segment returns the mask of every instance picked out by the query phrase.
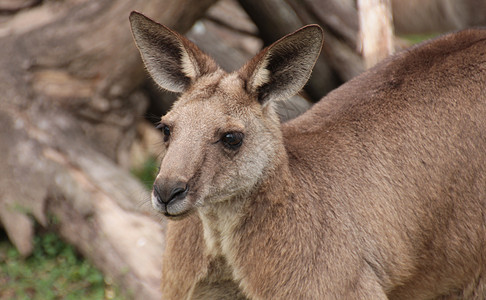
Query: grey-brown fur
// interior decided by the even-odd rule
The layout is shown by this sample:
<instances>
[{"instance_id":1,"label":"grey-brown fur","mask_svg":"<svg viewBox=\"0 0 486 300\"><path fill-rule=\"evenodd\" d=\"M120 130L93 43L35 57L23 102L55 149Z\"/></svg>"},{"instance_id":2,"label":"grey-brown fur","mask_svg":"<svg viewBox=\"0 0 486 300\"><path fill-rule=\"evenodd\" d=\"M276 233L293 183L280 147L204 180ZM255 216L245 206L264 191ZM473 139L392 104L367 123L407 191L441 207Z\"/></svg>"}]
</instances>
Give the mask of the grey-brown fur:
<instances>
[{"instance_id":1,"label":"grey-brown fur","mask_svg":"<svg viewBox=\"0 0 486 300\"><path fill-rule=\"evenodd\" d=\"M302 116L280 126L271 103L298 91L307 80L323 36L317 26L310 26L290 35L264 50L238 72L227 74L218 69L193 77L172 109L160 122L170 127L160 171L154 184L161 192L153 196L154 207L170 217L164 261L162 286L165 299L205 298L300 299L486 299L486 30L475 29L448 35L398 54L332 92ZM163 36L175 34L138 14L132 14L131 21L137 43L143 55L148 51L137 37L137 28L148 26ZM213 61L180 35L175 35L196 65L213 66ZM244 133L243 144L235 151L223 147L221 134L238 130ZM182 183L187 189L166 203L172 187ZM182 50L163 47L156 49L160 56ZM185 64L182 77L198 73ZM148 68L154 78L167 71ZM167 89L166 77L158 83ZM286 72L300 78L285 78Z\"/></svg>"}]
</instances>

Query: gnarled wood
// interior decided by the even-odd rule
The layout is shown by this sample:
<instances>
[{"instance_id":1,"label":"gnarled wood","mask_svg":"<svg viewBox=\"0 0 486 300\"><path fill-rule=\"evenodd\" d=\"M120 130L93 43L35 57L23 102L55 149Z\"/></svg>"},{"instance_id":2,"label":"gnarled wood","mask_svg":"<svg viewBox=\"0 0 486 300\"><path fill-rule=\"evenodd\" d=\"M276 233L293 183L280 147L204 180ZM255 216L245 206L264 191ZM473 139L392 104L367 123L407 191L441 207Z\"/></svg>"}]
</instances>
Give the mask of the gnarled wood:
<instances>
[{"instance_id":1,"label":"gnarled wood","mask_svg":"<svg viewBox=\"0 0 486 300\"><path fill-rule=\"evenodd\" d=\"M147 1L70 0L61 2L46 1L33 6L27 4L9 8L11 12L3 15L0 27L0 157L0 223L6 230L9 237L24 256L32 251L33 222L30 216L43 225L49 224L48 214L58 220L57 228L62 237L74 245L126 291L142 299L159 299L161 256L164 245L163 227L158 218L154 218L145 205L149 193L127 172L129 152L136 134L136 126L142 119L147 103L146 95L137 89L146 76L130 32L128 17L131 10L144 11L152 17L183 32L189 29L215 0L195 1Z\"/></svg>"},{"instance_id":2,"label":"gnarled wood","mask_svg":"<svg viewBox=\"0 0 486 300\"><path fill-rule=\"evenodd\" d=\"M350 2L334 0L321 1L275 0L266 1L250 0L239 0L239 2L256 24L265 43L268 44L306 24L316 23L323 27L325 43L321 56L317 62L312 75L306 87L306 91L310 94L314 101L318 100L324 95L341 84L343 81L347 81L363 71L364 67L360 54L357 52L358 20L357 12Z\"/></svg>"}]
</instances>

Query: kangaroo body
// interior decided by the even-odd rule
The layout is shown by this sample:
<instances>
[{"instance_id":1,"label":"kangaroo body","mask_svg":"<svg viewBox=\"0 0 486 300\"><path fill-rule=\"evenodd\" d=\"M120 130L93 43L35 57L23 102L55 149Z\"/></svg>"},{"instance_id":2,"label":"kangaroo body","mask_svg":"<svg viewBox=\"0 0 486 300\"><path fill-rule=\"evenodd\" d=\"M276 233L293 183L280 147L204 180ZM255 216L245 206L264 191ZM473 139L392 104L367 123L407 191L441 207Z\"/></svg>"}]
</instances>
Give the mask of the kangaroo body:
<instances>
[{"instance_id":1,"label":"kangaroo body","mask_svg":"<svg viewBox=\"0 0 486 300\"><path fill-rule=\"evenodd\" d=\"M189 80L180 99L162 120L166 144L160 172L154 185L153 201L155 207L170 218L163 267L163 290L165 299L448 299L485 299L486 292L486 30L469 30L442 37L398 54L352 80L328 95L302 116L280 125L271 103L299 90L304 83L294 83L296 76L309 77L301 68L311 68L319 51L314 48L319 42L320 31L312 25L286 37L264 50L238 72L227 74L215 67L212 61L195 50L180 36L136 14L131 16L134 35L148 69L152 73L147 49L163 42L152 43L140 28L158 27L158 35L176 36L176 42L168 43L186 51L178 56L182 71ZM187 66L188 61L198 61L193 69ZM160 85L167 88L167 83L159 80Z\"/></svg>"}]
</instances>

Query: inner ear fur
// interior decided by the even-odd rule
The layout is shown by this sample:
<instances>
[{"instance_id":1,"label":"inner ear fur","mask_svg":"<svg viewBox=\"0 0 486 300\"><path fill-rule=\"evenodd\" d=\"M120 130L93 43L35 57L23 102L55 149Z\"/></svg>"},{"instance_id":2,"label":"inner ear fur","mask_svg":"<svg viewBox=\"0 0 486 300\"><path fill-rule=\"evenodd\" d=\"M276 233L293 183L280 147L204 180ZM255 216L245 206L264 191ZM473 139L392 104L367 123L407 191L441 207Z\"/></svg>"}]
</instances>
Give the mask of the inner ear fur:
<instances>
[{"instance_id":1,"label":"inner ear fur","mask_svg":"<svg viewBox=\"0 0 486 300\"><path fill-rule=\"evenodd\" d=\"M184 92L198 78L204 75L217 71L218 67L214 61L200 50L196 45L181 35L137 12L130 13L130 20L133 36L136 44L140 52L144 63L149 73L156 83L163 88L175 92Z\"/></svg>"},{"instance_id":2,"label":"inner ear fur","mask_svg":"<svg viewBox=\"0 0 486 300\"><path fill-rule=\"evenodd\" d=\"M264 49L245 65L239 72L241 78L245 81L247 92L256 96L259 102L263 104L273 101L287 99L299 92L303 87L309 78L313 67L320 53L323 40L323 30L317 25L308 25L286 36Z\"/></svg>"}]
</instances>

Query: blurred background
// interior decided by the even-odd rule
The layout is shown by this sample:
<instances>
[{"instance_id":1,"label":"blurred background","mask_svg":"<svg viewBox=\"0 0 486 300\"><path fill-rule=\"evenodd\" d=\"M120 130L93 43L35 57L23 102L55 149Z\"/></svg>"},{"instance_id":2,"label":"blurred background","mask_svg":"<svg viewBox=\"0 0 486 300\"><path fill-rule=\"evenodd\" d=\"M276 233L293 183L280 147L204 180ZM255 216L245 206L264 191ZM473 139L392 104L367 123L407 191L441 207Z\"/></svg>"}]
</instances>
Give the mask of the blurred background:
<instances>
[{"instance_id":1,"label":"blurred background","mask_svg":"<svg viewBox=\"0 0 486 300\"><path fill-rule=\"evenodd\" d=\"M131 36L128 19L129 13L135 10L184 34L212 57L228 72L236 70L265 46L306 24L315 23L323 26L325 38L323 50L309 82L301 93L278 107L282 122L298 116L326 94L395 52L438 34L484 24L486 20L486 0L151 0L0 0L0 299L159 299L161 257L164 247L165 220L153 213L150 206L150 187L158 166L160 134L153 126L170 107L177 95L164 92L148 78Z\"/></svg>"}]
</instances>

